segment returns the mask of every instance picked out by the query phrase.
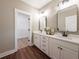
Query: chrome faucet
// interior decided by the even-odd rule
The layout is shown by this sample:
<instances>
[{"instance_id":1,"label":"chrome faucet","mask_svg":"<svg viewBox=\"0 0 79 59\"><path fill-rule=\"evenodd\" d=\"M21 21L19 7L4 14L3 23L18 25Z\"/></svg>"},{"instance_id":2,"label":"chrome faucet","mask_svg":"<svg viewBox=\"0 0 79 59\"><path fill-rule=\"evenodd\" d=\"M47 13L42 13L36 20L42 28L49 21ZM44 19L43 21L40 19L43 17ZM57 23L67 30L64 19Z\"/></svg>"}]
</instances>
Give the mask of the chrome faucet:
<instances>
[{"instance_id":1,"label":"chrome faucet","mask_svg":"<svg viewBox=\"0 0 79 59\"><path fill-rule=\"evenodd\" d=\"M67 35L68 37L67 32L64 31L63 34L63 36L67 37Z\"/></svg>"}]
</instances>

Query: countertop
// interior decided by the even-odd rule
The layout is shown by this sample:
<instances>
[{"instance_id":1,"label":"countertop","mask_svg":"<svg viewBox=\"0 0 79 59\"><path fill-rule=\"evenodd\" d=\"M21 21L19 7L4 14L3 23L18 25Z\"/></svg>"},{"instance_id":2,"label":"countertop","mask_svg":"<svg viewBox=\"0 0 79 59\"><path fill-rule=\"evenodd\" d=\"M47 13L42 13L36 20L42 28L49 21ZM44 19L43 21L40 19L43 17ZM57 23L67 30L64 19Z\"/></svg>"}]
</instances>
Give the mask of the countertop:
<instances>
[{"instance_id":1,"label":"countertop","mask_svg":"<svg viewBox=\"0 0 79 59\"><path fill-rule=\"evenodd\" d=\"M47 37L59 40L70 42L76 44L78 44L79 46L79 35L74 35L70 34L69 33L67 37L62 36L62 34L60 33L56 33L53 35L49 35L41 33L42 32L34 31L36 32L32 32L34 33L45 36L47 36Z\"/></svg>"}]
</instances>

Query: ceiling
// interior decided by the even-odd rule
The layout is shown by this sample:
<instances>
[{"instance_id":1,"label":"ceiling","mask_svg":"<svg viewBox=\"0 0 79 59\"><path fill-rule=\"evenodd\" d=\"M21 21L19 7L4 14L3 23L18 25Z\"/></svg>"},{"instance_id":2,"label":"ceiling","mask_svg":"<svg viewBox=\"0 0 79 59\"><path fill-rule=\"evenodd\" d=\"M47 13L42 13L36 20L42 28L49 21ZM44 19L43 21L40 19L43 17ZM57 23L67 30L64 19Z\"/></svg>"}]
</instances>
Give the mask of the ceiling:
<instances>
[{"instance_id":1,"label":"ceiling","mask_svg":"<svg viewBox=\"0 0 79 59\"><path fill-rule=\"evenodd\" d=\"M39 9L46 5L47 4L53 0L21 0L24 2L30 5L35 8Z\"/></svg>"}]
</instances>

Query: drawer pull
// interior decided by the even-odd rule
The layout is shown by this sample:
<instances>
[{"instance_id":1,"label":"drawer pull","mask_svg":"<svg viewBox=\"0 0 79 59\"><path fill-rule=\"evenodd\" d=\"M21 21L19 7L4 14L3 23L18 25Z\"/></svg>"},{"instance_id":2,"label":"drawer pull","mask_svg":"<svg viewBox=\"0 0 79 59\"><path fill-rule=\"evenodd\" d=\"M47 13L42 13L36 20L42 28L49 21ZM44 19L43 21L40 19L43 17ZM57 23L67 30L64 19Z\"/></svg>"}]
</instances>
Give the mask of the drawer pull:
<instances>
[{"instance_id":1,"label":"drawer pull","mask_svg":"<svg viewBox=\"0 0 79 59\"><path fill-rule=\"evenodd\" d=\"M59 49L60 49L60 47L56 47Z\"/></svg>"},{"instance_id":2,"label":"drawer pull","mask_svg":"<svg viewBox=\"0 0 79 59\"><path fill-rule=\"evenodd\" d=\"M42 38L45 39L45 37Z\"/></svg>"},{"instance_id":3,"label":"drawer pull","mask_svg":"<svg viewBox=\"0 0 79 59\"><path fill-rule=\"evenodd\" d=\"M64 48L58 47L58 49L62 50Z\"/></svg>"},{"instance_id":4,"label":"drawer pull","mask_svg":"<svg viewBox=\"0 0 79 59\"><path fill-rule=\"evenodd\" d=\"M34 38L37 39L37 37Z\"/></svg>"},{"instance_id":5,"label":"drawer pull","mask_svg":"<svg viewBox=\"0 0 79 59\"><path fill-rule=\"evenodd\" d=\"M45 52L45 50L43 48L42 50Z\"/></svg>"},{"instance_id":6,"label":"drawer pull","mask_svg":"<svg viewBox=\"0 0 79 59\"><path fill-rule=\"evenodd\" d=\"M45 47L47 46L43 44L42 46Z\"/></svg>"},{"instance_id":7,"label":"drawer pull","mask_svg":"<svg viewBox=\"0 0 79 59\"><path fill-rule=\"evenodd\" d=\"M42 41L45 43L46 43L46 41Z\"/></svg>"},{"instance_id":8,"label":"drawer pull","mask_svg":"<svg viewBox=\"0 0 79 59\"><path fill-rule=\"evenodd\" d=\"M64 49L60 47L60 50Z\"/></svg>"}]
</instances>

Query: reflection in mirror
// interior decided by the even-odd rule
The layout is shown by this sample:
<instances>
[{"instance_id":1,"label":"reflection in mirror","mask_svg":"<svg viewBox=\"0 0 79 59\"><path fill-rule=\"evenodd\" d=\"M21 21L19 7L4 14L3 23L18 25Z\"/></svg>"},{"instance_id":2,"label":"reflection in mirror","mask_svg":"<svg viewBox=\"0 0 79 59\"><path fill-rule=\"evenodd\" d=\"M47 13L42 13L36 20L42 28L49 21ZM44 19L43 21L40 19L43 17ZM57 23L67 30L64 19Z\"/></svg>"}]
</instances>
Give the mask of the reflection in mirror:
<instances>
[{"instance_id":1,"label":"reflection in mirror","mask_svg":"<svg viewBox=\"0 0 79 59\"><path fill-rule=\"evenodd\" d=\"M73 6L66 8L62 10L58 11L58 27L59 31L72 32L77 32L77 7L78 6L74 5Z\"/></svg>"},{"instance_id":2,"label":"reflection in mirror","mask_svg":"<svg viewBox=\"0 0 79 59\"><path fill-rule=\"evenodd\" d=\"M74 16L69 16L65 18L65 31L74 32L78 31L77 30L77 15L72 15Z\"/></svg>"},{"instance_id":3,"label":"reflection in mirror","mask_svg":"<svg viewBox=\"0 0 79 59\"><path fill-rule=\"evenodd\" d=\"M47 16L42 16L39 21L39 30L44 30L47 26Z\"/></svg>"}]
</instances>

